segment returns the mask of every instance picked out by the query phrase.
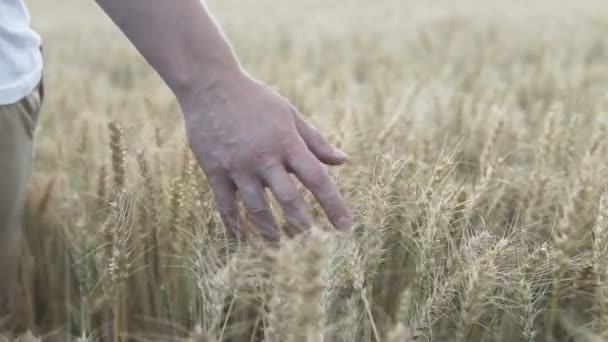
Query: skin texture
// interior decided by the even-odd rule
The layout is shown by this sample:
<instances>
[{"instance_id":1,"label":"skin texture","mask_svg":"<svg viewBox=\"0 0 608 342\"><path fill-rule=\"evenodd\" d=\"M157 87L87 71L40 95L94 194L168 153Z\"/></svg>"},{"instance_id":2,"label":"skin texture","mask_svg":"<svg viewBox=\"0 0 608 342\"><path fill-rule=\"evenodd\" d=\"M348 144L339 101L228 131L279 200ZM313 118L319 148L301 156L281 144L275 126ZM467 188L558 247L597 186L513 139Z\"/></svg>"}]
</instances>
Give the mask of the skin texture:
<instances>
[{"instance_id":1,"label":"skin texture","mask_svg":"<svg viewBox=\"0 0 608 342\"><path fill-rule=\"evenodd\" d=\"M293 233L303 233L315 224L302 194L298 190L290 174L294 175L313 195L323 208L331 224L339 230L348 230L353 223L348 207L323 165L341 165L347 160L346 155L326 141L319 132L305 121L300 113L285 99L269 87L255 80L242 69L231 47L204 5L198 0L97 0L98 3L175 93L184 115L188 139L193 152L208 178L217 206L228 232L235 236L242 236L245 229L239 217L238 199L242 203L255 230L268 240L278 239L277 225L269 207L265 188L269 189L280 205Z\"/></svg>"}]
</instances>

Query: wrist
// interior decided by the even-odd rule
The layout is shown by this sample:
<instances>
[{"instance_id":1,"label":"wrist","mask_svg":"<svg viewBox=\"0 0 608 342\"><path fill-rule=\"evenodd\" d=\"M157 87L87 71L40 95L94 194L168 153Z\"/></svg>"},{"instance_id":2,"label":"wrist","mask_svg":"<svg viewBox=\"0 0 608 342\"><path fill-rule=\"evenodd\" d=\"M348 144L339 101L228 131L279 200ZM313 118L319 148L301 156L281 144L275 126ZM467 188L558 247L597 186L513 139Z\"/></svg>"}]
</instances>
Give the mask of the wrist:
<instances>
[{"instance_id":1,"label":"wrist","mask_svg":"<svg viewBox=\"0 0 608 342\"><path fill-rule=\"evenodd\" d=\"M228 68L215 68L208 71L201 75L193 75L191 79L178 90L175 94L185 116L198 115L205 112L205 108L209 108L215 104L228 101L241 88L252 80L238 64L236 67Z\"/></svg>"},{"instance_id":2,"label":"wrist","mask_svg":"<svg viewBox=\"0 0 608 342\"><path fill-rule=\"evenodd\" d=\"M172 82L171 88L178 99L190 97L194 94L198 94L205 93L219 87L222 87L226 84L232 82L231 80L236 79L244 73L237 62L224 63L223 61L218 63L200 63L198 68L184 68L180 75L176 75L177 82Z\"/></svg>"}]
</instances>

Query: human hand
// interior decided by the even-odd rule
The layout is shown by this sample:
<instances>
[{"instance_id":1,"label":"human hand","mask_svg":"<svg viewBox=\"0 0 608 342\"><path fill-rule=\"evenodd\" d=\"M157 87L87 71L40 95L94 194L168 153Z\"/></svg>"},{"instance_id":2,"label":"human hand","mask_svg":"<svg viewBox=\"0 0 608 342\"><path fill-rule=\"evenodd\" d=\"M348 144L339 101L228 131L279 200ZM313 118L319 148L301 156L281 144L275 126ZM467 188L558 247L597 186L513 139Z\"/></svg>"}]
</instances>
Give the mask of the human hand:
<instances>
[{"instance_id":1,"label":"human hand","mask_svg":"<svg viewBox=\"0 0 608 342\"><path fill-rule=\"evenodd\" d=\"M266 239L277 240L279 232L267 200L264 188L268 187L282 208L283 213L293 230L292 234L298 234L311 228L315 223L302 194L293 182L290 173L294 174L304 186L308 188L322 207L333 226L339 230L348 230L352 223L351 215L344 200L322 164L339 165L345 162L347 155L328 143L316 129L309 125L289 102L267 86L240 72L223 77L218 81L206 84L198 89L178 98L184 114L188 139L192 150L208 179L217 208L229 233L239 237L243 233L239 217L237 193L254 228Z\"/></svg>"}]
</instances>

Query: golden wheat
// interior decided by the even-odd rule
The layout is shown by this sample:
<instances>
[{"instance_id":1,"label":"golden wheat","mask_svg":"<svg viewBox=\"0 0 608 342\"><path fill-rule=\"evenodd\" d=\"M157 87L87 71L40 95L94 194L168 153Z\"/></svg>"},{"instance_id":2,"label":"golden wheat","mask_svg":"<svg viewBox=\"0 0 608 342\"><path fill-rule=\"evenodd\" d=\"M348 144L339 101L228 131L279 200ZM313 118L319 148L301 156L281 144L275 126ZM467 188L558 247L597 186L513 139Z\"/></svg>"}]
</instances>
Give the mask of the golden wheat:
<instances>
[{"instance_id":1,"label":"golden wheat","mask_svg":"<svg viewBox=\"0 0 608 342\"><path fill-rule=\"evenodd\" d=\"M248 71L290 98L305 116L351 157L347 166L331 171L355 213L355 228L348 234L333 233L310 194L306 194L319 225L310 235L274 244L235 241L225 233L205 177L185 144L183 125L176 100L145 62L92 3L72 0L53 2L32 0L32 17L46 44L48 99L41 117L36 154L37 161L24 228L24 248L14 326L19 341L54 340L93 341L373 342L388 341L600 341L608 338L608 250L606 237L608 156L608 42L606 38L608 4L602 0L485 2L480 0L401 1L397 0L276 1L209 0Z\"/></svg>"}]
</instances>

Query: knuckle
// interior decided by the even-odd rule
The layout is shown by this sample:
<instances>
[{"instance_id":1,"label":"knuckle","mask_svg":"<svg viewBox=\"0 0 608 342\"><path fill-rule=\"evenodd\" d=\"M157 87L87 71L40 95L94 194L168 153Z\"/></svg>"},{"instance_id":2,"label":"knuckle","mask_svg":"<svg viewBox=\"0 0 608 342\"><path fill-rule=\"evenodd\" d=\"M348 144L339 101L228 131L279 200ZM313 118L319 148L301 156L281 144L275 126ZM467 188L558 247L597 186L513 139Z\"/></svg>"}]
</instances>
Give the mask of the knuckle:
<instances>
[{"instance_id":1,"label":"knuckle","mask_svg":"<svg viewBox=\"0 0 608 342\"><path fill-rule=\"evenodd\" d=\"M278 141L280 145L283 149L288 151L292 150L298 146L297 142L294 136L292 135L283 134L282 136L278 137L277 141Z\"/></svg>"},{"instance_id":2,"label":"knuckle","mask_svg":"<svg viewBox=\"0 0 608 342\"><path fill-rule=\"evenodd\" d=\"M342 217L347 216L347 212L344 208L342 204L337 200L333 200L333 201L327 204L327 212L329 217L334 221Z\"/></svg>"},{"instance_id":3,"label":"knuckle","mask_svg":"<svg viewBox=\"0 0 608 342\"><path fill-rule=\"evenodd\" d=\"M285 156L284 157L288 160L292 159L294 160L301 159L305 152L306 146L305 144L300 144L299 142L295 141L290 141L290 142L283 145L284 147Z\"/></svg>"},{"instance_id":4,"label":"knuckle","mask_svg":"<svg viewBox=\"0 0 608 342\"><path fill-rule=\"evenodd\" d=\"M251 206L247 208L249 212L254 215L265 215L269 212L264 207L260 206Z\"/></svg>"},{"instance_id":5,"label":"knuckle","mask_svg":"<svg viewBox=\"0 0 608 342\"><path fill-rule=\"evenodd\" d=\"M243 204L249 213L252 214L261 215L267 211L267 207L265 202L261 198L260 200L260 195L255 188L249 187L244 187L239 189L242 198Z\"/></svg>"},{"instance_id":6,"label":"knuckle","mask_svg":"<svg viewBox=\"0 0 608 342\"><path fill-rule=\"evenodd\" d=\"M250 193L249 196L245 195L244 197L243 204L247 210L247 211L251 213L258 214L262 213L266 211L266 207L263 202L260 201L255 198L256 194Z\"/></svg>"},{"instance_id":7,"label":"knuckle","mask_svg":"<svg viewBox=\"0 0 608 342\"><path fill-rule=\"evenodd\" d=\"M296 208L300 203L300 194L295 189L287 192L281 195L279 199L283 206L284 206L288 208Z\"/></svg>"},{"instance_id":8,"label":"knuckle","mask_svg":"<svg viewBox=\"0 0 608 342\"><path fill-rule=\"evenodd\" d=\"M243 202L243 203L248 209L253 206L253 204L257 202L256 199L256 192L254 188L253 187L245 186L241 186L243 187L239 187L238 191Z\"/></svg>"},{"instance_id":9,"label":"knuckle","mask_svg":"<svg viewBox=\"0 0 608 342\"><path fill-rule=\"evenodd\" d=\"M246 161L246 156L244 155L240 155L236 154L238 155L232 155L228 157L224 158L222 163L223 169L231 174L238 173L243 170L246 169L247 162Z\"/></svg>"},{"instance_id":10,"label":"knuckle","mask_svg":"<svg viewBox=\"0 0 608 342\"><path fill-rule=\"evenodd\" d=\"M284 129L277 133L276 139L283 148L283 150L292 151L296 150L302 146L298 134L293 131L289 129L287 130Z\"/></svg>"},{"instance_id":11,"label":"knuckle","mask_svg":"<svg viewBox=\"0 0 608 342\"><path fill-rule=\"evenodd\" d=\"M268 162L271 158L270 152L269 152L267 148L261 147L253 148L252 155L254 159L257 163L263 163Z\"/></svg>"},{"instance_id":12,"label":"knuckle","mask_svg":"<svg viewBox=\"0 0 608 342\"><path fill-rule=\"evenodd\" d=\"M309 137L311 145L316 146L321 145L324 141L324 139L320 132L314 127L309 125L310 131L310 137Z\"/></svg>"},{"instance_id":13,"label":"knuckle","mask_svg":"<svg viewBox=\"0 0 608 342\"><path fill-rule=\"evenodd\" d=\"M254 147L243 159L243 165L241 165L241 169L246 169L265 170L271 167L276 164L277 158L273 150L267 147Z\"/></svg>"},{"instance_id":14,"label":"knuckle","mask_svg":"<svg viewBox=\"0 0 608 342\"><path fill-rule=\"evenodd\" d=\"M321 189L326 185L327 181L327 176L326 174L321 167L315 167L311 172L309 176L308 183L310 188L317 190Z\"/></svg>"}]
</instances>

